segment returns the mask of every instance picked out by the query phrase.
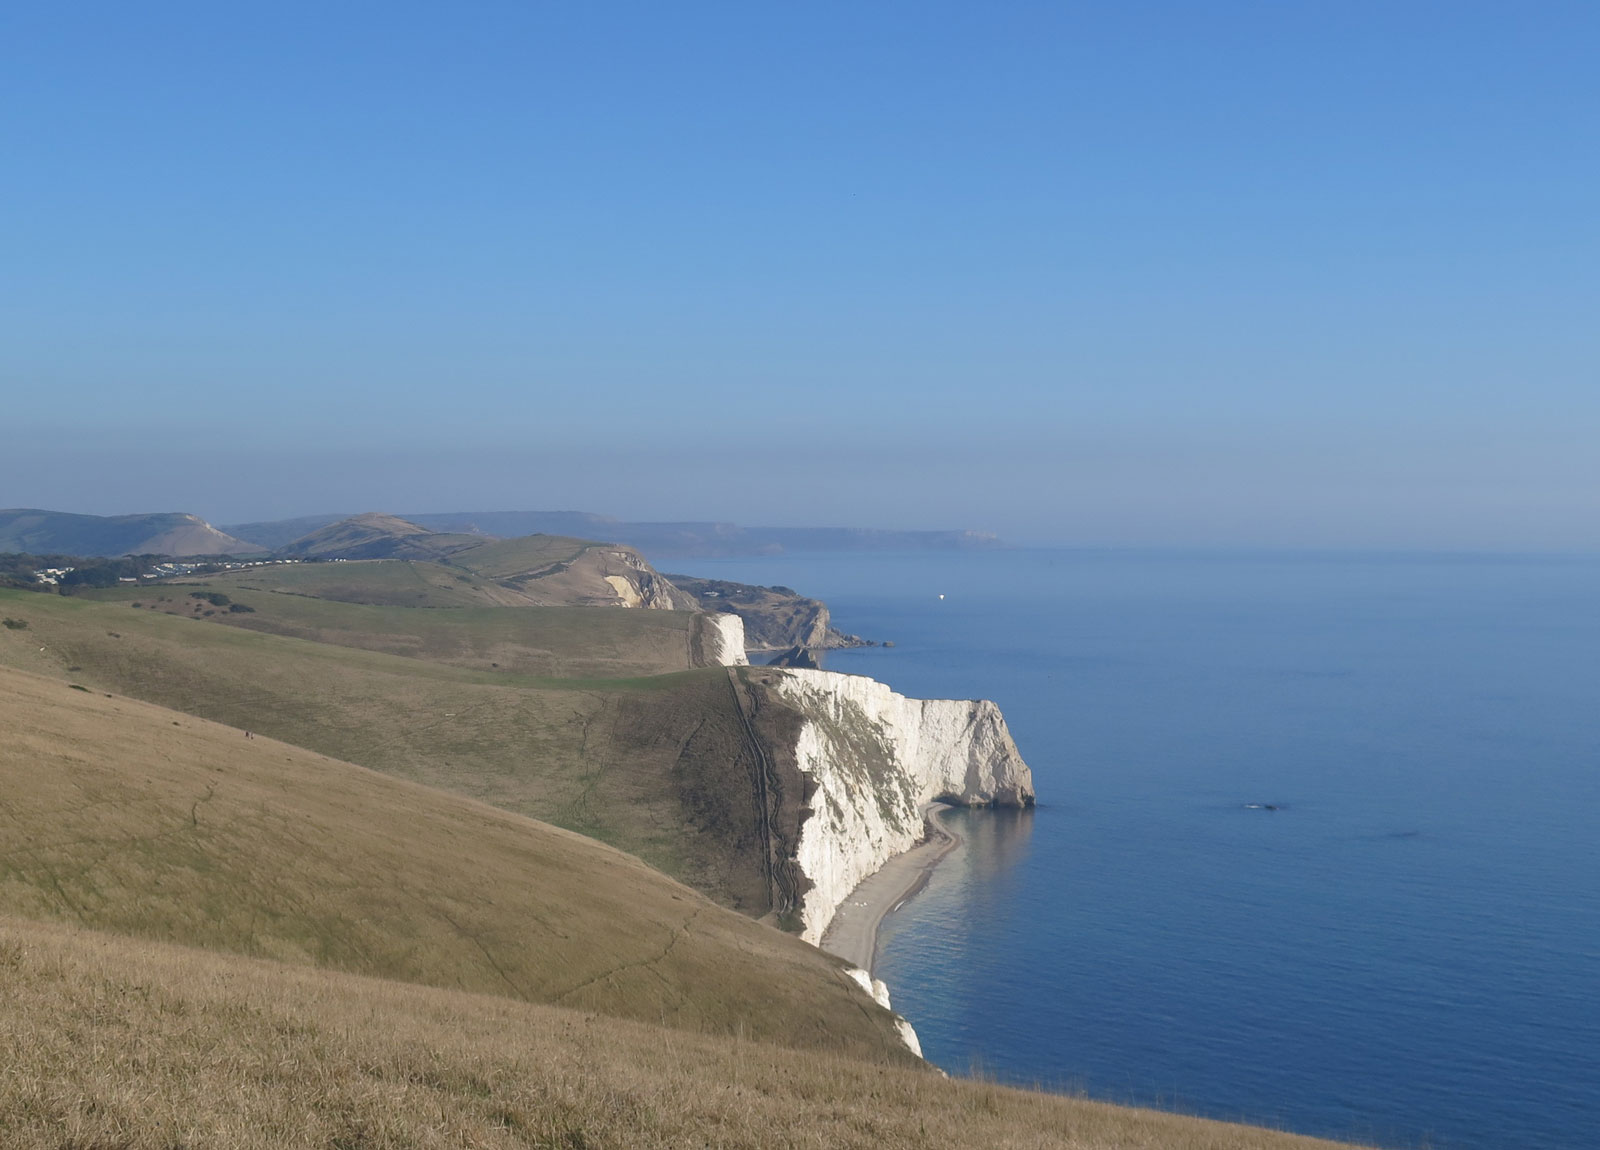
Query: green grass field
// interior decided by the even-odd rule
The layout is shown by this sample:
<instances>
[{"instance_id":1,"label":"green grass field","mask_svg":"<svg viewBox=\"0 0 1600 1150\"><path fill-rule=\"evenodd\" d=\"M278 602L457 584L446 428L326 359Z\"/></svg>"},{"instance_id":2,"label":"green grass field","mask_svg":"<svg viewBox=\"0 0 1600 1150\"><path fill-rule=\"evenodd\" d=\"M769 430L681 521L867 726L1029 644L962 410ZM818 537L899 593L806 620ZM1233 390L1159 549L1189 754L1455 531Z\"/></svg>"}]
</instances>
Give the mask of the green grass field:
<instances>
[{"instance_id":1,"label":"green grass field","mask_svg":"<svg viewBox=\"0 0 1600 1150\"><path fill-rule=\"evenodd\" d=\"M281 743L147 704L8 669L0 680L0 912L196 946L596 1011L698 1030L900 1059L890 1019L842 974L841 961L719 905L626 855L593 840L443 792L407 783Z\"/></svg>"},{"instance_id":2,"label":"green grass field","mask_svg":"<svg viewBox=\"0 0 1600 1150\"><path fill-rule=\"evenodd\" d=\"M470 571L434 562L385 559L269 565L202 577L201 582L231 594L233 588L267 590L344 602L402 607L457 607L526 605L526 598Z\"/></svg>"},{"instance_id":3,"label":"green grass field","mask_svg":"<svg viewBox=\"0 0 1600 1150\"><path fill-rule=\"evenodd\" d=\"M484 606L481 601L388 604L348 599L337 593L346 589L308 581L321 593L314 597L301 573L363 569L372 576L365 593L369 599L381 598L383 589L427 575L427 564L376 561L365 563L289 566L225 574L194 583L127 586L87 593L83 598L105 603L140 604L142 609L306 640L418 658L464 668L546 677L599 678L637 677L688 669L694 666L690 638L693 613L673 611L601 610L580 607ZM226 596L228 606L216 606L196 593ZM235 604L250 608L249 612L228 610ZM341 575L347 581L363 572Z\"/></svg>"},{"instance_id":4,"label":"green grass field","mask_svg":"<svg viewBox=\"0 0 1600 1150\"><path fill-rule=\"evenodd\" d=\"M543 820L613 844L726 904L758 917L770 911L772 893L750 781L755 751L750 745L725 669L619 679L546 678L466 668L441 662L246 630L118 602L0 590L0 614L27 619L28 630L0 630L0 663L167 706ZM680 613L590 609L582 616L596 627L628 626L641 617L671 619ZM784 816L792 830L799 819L792 800ZM453 616L455 612L418 611L416 617Z\"/></svg>"},{"instance_id":5,"label":"green grass field","mask_svg":"<svg viewBox=\"0 0 1600 1150\"><path fill-rule=\"evenodd\" d=\"M589 541L555 535L534 535L517 538L490 541L451 556L452 563L470 570L489 579L501 579L537 571L559 564L571 562L590 549L601 545Z\"/></svg>"}]
</instances>

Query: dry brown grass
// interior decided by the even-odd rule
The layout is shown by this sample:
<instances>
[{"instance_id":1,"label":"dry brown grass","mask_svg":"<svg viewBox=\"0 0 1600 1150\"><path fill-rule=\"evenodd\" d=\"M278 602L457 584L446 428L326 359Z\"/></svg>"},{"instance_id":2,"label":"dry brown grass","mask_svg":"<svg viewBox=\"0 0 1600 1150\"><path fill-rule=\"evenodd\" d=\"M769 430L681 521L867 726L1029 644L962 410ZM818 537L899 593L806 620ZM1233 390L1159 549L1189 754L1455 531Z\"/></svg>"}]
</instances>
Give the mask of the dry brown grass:
<instances>
[{"instance_id":1,"label":"dry brown grass","mask_svg":"<svg viewBox=\"0 0 1600 1150\"><path fill-rule=\"evenodd\" d=\"M371 559L332 563L310 563L264 566L206 576L190 576L172 583L134 588L147 596L153 591L183 590L187 583L198 581L202 586L230 592L235 585L342 602L403 607L441 608L528 604L527 598L472 573L440 563L414 559Z\"/></svg>"},{"instance_id":2,"label":"dry brown grass","mask_svg":"<svg viewBox=\"0 0 1600 1150\"><path fill-rule=\"evenodd\" d=\"M537 534L526 536L481 542L476 546L459 554L452 561L487 578L500 579L549 569L574 562L592 548L633 551L621 545L611 545L565 536Z\"/></svg>"},{"instance_id":3,"label":"dry brown grass","mask_svg":"<svg viewBox=\"0 0 1600 1150\"><path fill-rule=\"evenodd\" d=\"M1020 1146L1286 1149L1330 1145L1259 1130L956 1081L908 1067L880 1012L817 951L710 903L630 858L578 836L189 716L10 670L0 672L0 1071L0 1146L8 1150L174 1150L178 1147ZM251 712L269 698L283 723L332 734L345 716L368 752L381 757L384 723L394 722L408 759L441 771L421 737L457 701L501 701L473 715L510 748L522 724L549 722L550 700L596 698L617 760L649 768L661 731L624 722L630 695L675 700L681 684L700 690L710 676L674 677L668 685L522 689L456 669L217 628L115 606L18 595L30 631L0 634L0 661L58 669L81 658L74 682L130 684ZM631 784L591 777L586 786L623 806ZM110 611L138 621L110 634ZM526 1001L582 1006L604 1017ZM147 940L200 944L204 952Z\"/></svg>"},{"instance_id":4,"label":"dry brown grass","mask_svg":"<svg viewBox=\"0 0 1600 1150\"><path fill-rule=\"evenodd\" d=\"M713 774L737 763L741 725L724 672L718 669L630 680L549 679L470 670L423 659L245 631L126 605L0 589L0 613L30 620L28 631L0 630L0 663L181 710L411 780L447 789L608 842L729 905L764 913L747 895L753 872L746 845L703 823L705 791L735 793ZM606 629L621 617L674 617L678 613L594 608L567 611L573 625ZM444 617L454 612L418 610L415 615Z\"/></svg>"},{"instance_id":5,"label":"dry brown grass","mask_svg":"<svg viewBox=\"0 0 1600 1150\"><path fill-rule=\"evenodd\" d=\"M1003 1147L1075 1150L1332 1150L1334 1144L1275 1132L1004 1088L812 1052L675 1031L572 1011L218 955L0 918L0 1051L0 1142L9 1150L226 1150L474 1147L629 1148L700 1147L845 1148Z\"/></svg>"},{"instance_id":6,"label":"dry brown grass","mask_svg":"<svg viewBox=\"0 0 1600 1150\"><path fill-rule=\"evenodd\" d=\"M715 904L633 858L592 840L474 802L133 700L106 697L25 673L0 669L0 912L205 947L540 1002L553 1002L700 1031L747 1035L907 1062L889 1017L841 973L842 963L791 937Z\"/></svg>"},{"instance_id":7,"label":"dry brown grass","mask_svg":"<svg viewBox=\"0 0 1600 1150\"><path fill-rule=\"evenodd\" d=\"M510 675L580 678L621 678L669 673L695 667L690 640L691 612L570 607L485 606L472 602L386 604L317 597L279 581L325 570L368 589L381 586L384 580L357 576L384 571L402 574L430 566L393 561L268 568L216 576L199 584L200 591L225 594L233 602L253 609L235 613L194 598L185 584L114 588L90 593L86 598L105 603L141 603L141 609L279 635Z\"/></svg>"}]
</instances>

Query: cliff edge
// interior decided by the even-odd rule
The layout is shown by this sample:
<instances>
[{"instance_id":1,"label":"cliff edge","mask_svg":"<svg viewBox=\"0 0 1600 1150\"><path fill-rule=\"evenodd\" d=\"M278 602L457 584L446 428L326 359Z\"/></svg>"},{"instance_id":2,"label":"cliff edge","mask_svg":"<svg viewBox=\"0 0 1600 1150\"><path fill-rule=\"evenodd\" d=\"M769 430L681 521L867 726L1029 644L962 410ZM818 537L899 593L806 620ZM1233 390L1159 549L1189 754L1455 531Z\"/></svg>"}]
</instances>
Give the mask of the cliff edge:
<instances>
[{"instance_id":1,"label":"cliff edge","mask_svg":"<svg viewBox=\"0 0 1600 1150\"><path fill-rule=\"evenodd\" d=\"M860 637L841 632L832 626L828 607L822 601L804 596L785 586L762 586L676 574L664 575L679 590L694 597L703 609L734 614L743 620L748 649L758 651L782 651L798 647L809 650L845 648L873 645Z\"/></svg>"},{"instance_id":2,"label":"cliff edge","mask_svg":"<svg viewBox=\"0 0 1600 1150\"><path fill-rule=\"evenodd\" d=\"M728 614L699 612L692 617L690 632L690 664L696 667L748 665L743 625L739 617Z\"/></svg>"},{"instance_id":3,"label":"cliff edge","mask_svg":"<svg viewBox=\"0 0 1600 1150\"><path fill-rule=\"evenodd\" d=\"M871 678L810 669L776 669L763 676L771 691L801 715L791 751L793 764L805 778L807 814L801 824L793 859L806 880L797 903L801 937L818 944L833 915L852 890L890 858L919 843L926 833L924 807L935 800L970 806L1031 806L1035 800L1031 772L1018 751L997 705L985 700L922 700L907 698Z\"/></svg>"}]
</instances>

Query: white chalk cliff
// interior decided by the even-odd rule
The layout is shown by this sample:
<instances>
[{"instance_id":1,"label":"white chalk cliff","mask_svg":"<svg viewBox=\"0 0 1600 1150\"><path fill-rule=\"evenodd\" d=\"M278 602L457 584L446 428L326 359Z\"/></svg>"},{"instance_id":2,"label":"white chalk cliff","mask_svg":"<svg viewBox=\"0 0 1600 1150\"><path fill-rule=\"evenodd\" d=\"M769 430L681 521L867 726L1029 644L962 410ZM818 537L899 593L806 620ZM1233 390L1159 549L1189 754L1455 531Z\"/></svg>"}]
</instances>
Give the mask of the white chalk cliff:
<instances>
[{"instance_id":1,"label":"white chalk cliff","mask_svg":"<svg viewBox=\"0 0 1600 1150\"><path fill-rule=\"evenodd\" d=\"M658 573L636 552L630 549L606 547L590 547L569 566L594 565L614 593L616 603L624 607L668 610L679 609L694 609L695 602Z\"/></svg>"},{"instance_id":2,"label":"white chalk cliff","mask_svg":"<svg viewBox=\"0 0 1600 1150\"><path fill-rule=\"evenodd\" d=\"M696 666L736 666L748 664L743 621L739 616L727 613L702 613L693 620L692 642L697 645Z\"/></svg>"},{"instance_id":3,"label":"white chalk cliff","mask_svg":"<svg viewBox=\"0 0 1600 1150\"><path fill-rule=\"evenodd\" d=\"M848 967L844 973L854 981L884 1009L893 1010L887 985L881 980L874 979L868 971L855 967ZM919 1058L923 1057L920 1041L913 1027L905 1018L897 1014L894 1017L894 1024L903 1044Z\"/></svg>"},{"instance_id":4,"label":"white chalk cliff","mask_svg":"<svg viewBox=\"0 0 1600 1150\"><path fill-rule=\"evenodd\" d=\"M810 669L787 669L773 672L773 688L805 716L794 749L799 768L814 784L809 814L802 826L795 860L812 885L801 900L802 937L817 945L837 909L854 888L890 858L915 846L925 835L924 805L939 799L965 805L1025 806L1033 804L1032 774L1018 752L997 706L990 701L912 700L869 678Z\"/></svg>"}]
</instances>

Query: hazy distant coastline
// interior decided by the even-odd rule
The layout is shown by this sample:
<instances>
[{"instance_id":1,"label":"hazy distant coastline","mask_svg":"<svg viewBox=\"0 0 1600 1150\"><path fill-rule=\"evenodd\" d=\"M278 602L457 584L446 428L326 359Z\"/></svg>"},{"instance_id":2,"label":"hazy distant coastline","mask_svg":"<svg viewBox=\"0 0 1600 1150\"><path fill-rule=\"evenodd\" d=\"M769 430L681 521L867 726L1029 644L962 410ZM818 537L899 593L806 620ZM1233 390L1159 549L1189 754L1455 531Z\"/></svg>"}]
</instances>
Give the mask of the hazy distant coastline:
<instances>
[{"instance_id":1,"label":"hazy distant coastline","mask_svg":"<svg viewBox=\"0 0 1600 1150\"><path fill-rule=\"evenodd\" d=\"M402 514L401 518L435 531L485 534L512 538L532 534L551 534L628 544L654 558L735 557L814 551L945 550L991 550L1007 546L996 534L972 530L933 530L915 531L838 527L749 527L717 521L626 521L594 513L566 511L481 511L473 512ZM222 528L230 535L273 551L304 535L346 517L330 514L271 521L236 524Z\"/></svg>"}]
</instances>

